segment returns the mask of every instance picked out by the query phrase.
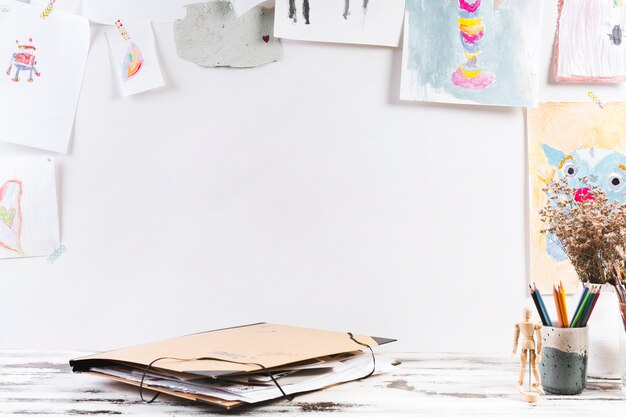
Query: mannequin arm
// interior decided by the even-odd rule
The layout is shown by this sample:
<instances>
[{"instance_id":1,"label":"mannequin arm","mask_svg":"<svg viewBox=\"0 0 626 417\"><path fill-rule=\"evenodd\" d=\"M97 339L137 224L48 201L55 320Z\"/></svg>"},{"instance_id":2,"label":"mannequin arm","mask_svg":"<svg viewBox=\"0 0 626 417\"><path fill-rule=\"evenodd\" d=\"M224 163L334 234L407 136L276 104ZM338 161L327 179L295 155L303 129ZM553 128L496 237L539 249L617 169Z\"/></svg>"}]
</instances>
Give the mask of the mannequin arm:
<instances>
[{"instance_id":1,"label":"mannequin arm","mask_svg":"<svg viewBox=\"0 0 626 417\"><path fill-rule=\"evenodd\" d=\"M520 329L519 324L516 324L515 327L514 339L513 354L514 355L517 353L519 336L520 334Z\"/></svg>"},{"instance_id":2,"label":"mannequin arm","mask_svg":"<svg viewBox=\"0 0 626 417\"><path fill-rule=\"evenodd\" d=\"M541 325L537 325L535 326L538 339L537 342L537 355L541 356L542 354L543 345L542 336L542 327Z\"/></svg>"}]
</instances>

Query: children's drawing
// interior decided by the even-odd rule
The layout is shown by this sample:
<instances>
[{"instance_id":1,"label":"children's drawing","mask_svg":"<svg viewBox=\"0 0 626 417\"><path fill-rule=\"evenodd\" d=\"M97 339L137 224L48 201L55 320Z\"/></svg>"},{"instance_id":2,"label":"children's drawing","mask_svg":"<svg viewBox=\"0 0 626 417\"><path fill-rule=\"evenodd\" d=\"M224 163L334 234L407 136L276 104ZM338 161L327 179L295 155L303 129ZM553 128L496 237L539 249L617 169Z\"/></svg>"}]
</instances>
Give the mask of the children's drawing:
<instances>
[{"instance_id":1,"label":"children's drawing","mask_svg":"<svg viewBox=\"0 0 626 417\"><path fill-rule=\"evenodd\" d=\"M90 35L89 22L82 16L55 10L46 20L41 17L45 4L38 0L36 5L9 0L0 0L0 4L7 4L11 10L7 13L0 13L0 62L2 66L0 80L0 98L8 111L0 111L0 140L57 152L66 152L71 135L90 45Z\"/></svg>"},{"instance_id":2,"label":"children's drawing","mask_svg":"<svg viewBox=\"0 0 626 417\"><path fill-rule=\"evenodd\" d=\"M525 107L536 105L538 96L538 71L539 33L537 26L541 19L542 0L406 0L406 7L401 89L400 99L407 100Z\"/></svg>"},{"instance_id":3,"label":"children's drawing","mask_svg":"<svg viewBox=\"0 0 626 417\"><path fill-rule=\"evenodd\" d=\"M367 44L398 47L400 41L404 12L404 0L344 0L322 1L300 0L276 0L276 6L275 31L274 35L279 38L284 38L315 41Z\"/></svg>"},{"instance_id":4,"label":"children's drawing","mask_svg":"<svg viewBox=\"0 0 626 417\"><path fill-rule=\"evenodd\" d=\"M110 49L115 74L120 84L122 95L127 96L146 91L163 86L164 82L159 64L153 31L150 22L129 26L124 25L118 19L115 23L116 28L106 29L106 34Z\"/></svg>"},{"instance_id":5,"label":"children's drawing","mask_svg":"<svg viewBox=\"0 0 626 417\"><path fill-rule=\"evenodd\" d=\"M14 82L20 82L20 72L24 71L29 73L29 77L26 82L34 82L33 75L38 77L41 75L36 66L37 63L35 55L36 47L32 45L33 39L29 38L29 44L20 44L18 39L16 40L17 48L17 52L13 54L8 68L6 74L10 76L13 68L15 69L15 76L10 79Z\"/></svg>"},{"instance_id":6,"label":"children's drawing","mask_svg":"<svg viewBox=\"0 0 626 417\"><path fill-rule=\"evenodd\" d=\"M452 81L455 85L463 88L476 89L480 90L489 87L494 81L494 75L481 71L477 63L481 50L481 45L485 30L484 23L480 12L481 0L459 0L458 20L461 40L465 62L459 65L452 75Z\"/></svg>"},{"instance_id":7,"label":"children's drawing","mask_svg":"<svg viewBox=\"0 0 626 417\"><path fill-rule=\"evenodd\" d=\"M555 49L555 77L557 81L574 82L615 82L626 81L626 45L623 41L624 33L626 26L626 9L622 0L587 0L583 1L559 0L559 13Z\"/></svg>"},{"instance_id":8,"label":"children's drawing","mask_svg":"<svg viewBox=\"0 0 626 417\"><path fill-rule=\"evenodd\" d=\"M54 250L60 246L54 164L50 158L44 157L36 158L0 158L0 259L43 256L49 256Z\"/></svg>"},{"instance_id":9,"label":"children's drawing","mask_svg":"<svg viewBox=\"0 0 626 417\"><path fill-rule=\"evenodd\" d=\"M4 183L0 189L0 246L16 253L21 256L26 256L23 252L21 246L22 218L21 200L22 198L22 182L18 180L12 179Z\"/></svg>"},{"instance_id":10,"label":"children's drawing","mask_svg":"<svg viewBox=\"0 0 626 417\"><path fill-rule=\"evenodd\" d=\"M549 164L554 170L558 179L566 179L569 187L577 188L580 193L574 196L577 201L581 199L588 185L583 184L582 179L586 178L588 183L599 187L605 192L610 201L626 202L626 195L623 190L626 185L626 155L620 152L609 149L593 147L578 149L573 152L567 153L559 149L551 147L547 144L542 144L542 148ZM558 262L567 260L567 256L557 238L548 236L547 243L547 254Z\"/></svg>"},{"instance_id":11,"label":"children's drawing","mask_svg":"<svg viewBox=\"0 0 626 417\"><path fill-rule=\"evenodd\" d=\"M134 42L129 41L128 51L125 57L123 67L123 80L126 81L136 75L142 67L143 63L143 57L140 50Z\"/></svg>"},{"instance_id":12,"label":"children's drawing","mask_svg":"<svg viewBox=\"0 0 626 417\"><path fill-rule=\"evenodd\" d=\"M568 186L578 190L573 197L577 199L589 198L585 191L590 184L602 189L610 200L626 204L626 137L623 133L626 129L626 121L622 116L626 110L626 103L605 103L601 109L596 103L545 103L536 108L528 109L528 132L529 168L531 193L530 206L531 281L535 281L544 291L550 288L553 284L563 280L569 290L575 289L577 277L559 240L554 236L546 236L540 232L544 227L539 217L539 211L546 204L545 186L556 179L566 179ZM584 177L588 181L586 186L582 181Z\"/></svg>"}]
</instances>

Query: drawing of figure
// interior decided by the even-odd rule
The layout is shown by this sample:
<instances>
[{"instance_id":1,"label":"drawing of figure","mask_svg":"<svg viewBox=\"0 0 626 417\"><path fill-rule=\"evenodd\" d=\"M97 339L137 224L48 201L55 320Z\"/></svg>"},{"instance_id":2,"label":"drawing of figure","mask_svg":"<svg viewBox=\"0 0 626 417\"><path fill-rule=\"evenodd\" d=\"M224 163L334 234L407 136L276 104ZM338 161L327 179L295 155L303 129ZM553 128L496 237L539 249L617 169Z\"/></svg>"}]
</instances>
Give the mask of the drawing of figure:
<instances>
[{"instance_id":1,"label":"drawing of figure","mask_svg":"<svg viewBox=\"0 0 626 417\"><path fill-rule=\"evenodd\" d=\"M461 42L465 59L465 62L459 65L452 75L452 82L457 86L468 89L481 90L485 89L491 85L495 80L495 76L491 74L484 72L479 68L477 63L481 50L481 45L485 30L483 19L480 12L481 0L459 0L458 19Z\"/></svg>"},{"instance_id":2,"label":"drawing of figure","mask_svg":"<svg viewBox=\"0 0 626 417\"><path fill-rule=\"evenodd\" d=\"M7 69L6 74L10 76L13 66L15 66L15 75L11 80L14 82L19 82L20 80L19 76L21 71L29 71L29 75L28 82L33 82L33 74L39 77L41 74L37 70L36 66L37 62L34 54L36 49L32 44L32 38L28 38L31 44L24 45L20 45L18 40L16 40L18 51L14 53L11 59L9 68Z\"/></svg>"},{"instance_id":3,"label":"drawing of figure","mask_svg":"<svg viewBox=\"0 0 626 417\"><path fill-rule=\"evenodd\" d=\"M302 0L302 10L303 16L305 20L305 24L310 24L310 5L309 0ZM296 0L289 0L289 17L295 24L297 21L297 11ZM347 20L350 14L350 0L344 0L344 6L342 14L343 18ZM366 13L368 6L370 0L362 0L362 8Z\"/></svg>"}]
</instances>

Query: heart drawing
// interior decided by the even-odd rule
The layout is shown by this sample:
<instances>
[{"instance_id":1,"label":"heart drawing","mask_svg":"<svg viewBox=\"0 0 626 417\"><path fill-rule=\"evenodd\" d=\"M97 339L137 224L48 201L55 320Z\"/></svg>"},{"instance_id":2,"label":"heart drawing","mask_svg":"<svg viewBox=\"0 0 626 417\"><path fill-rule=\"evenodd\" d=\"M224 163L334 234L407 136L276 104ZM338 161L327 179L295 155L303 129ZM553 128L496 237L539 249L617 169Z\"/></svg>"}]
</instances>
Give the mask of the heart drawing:
<instances>
[{"instance_id":1,"label":"heart drawing","mask_svg":"<svg viewBox=\"0 0 626 417\"><path fill-rule=\"evenodd\" d=\"M22 214L21 208L22 188L22 182L18 180L9 180L4 183L0 189L0 246L17 253L23 256L24 254L21 248Z\"/></svg>"}]
</instances>

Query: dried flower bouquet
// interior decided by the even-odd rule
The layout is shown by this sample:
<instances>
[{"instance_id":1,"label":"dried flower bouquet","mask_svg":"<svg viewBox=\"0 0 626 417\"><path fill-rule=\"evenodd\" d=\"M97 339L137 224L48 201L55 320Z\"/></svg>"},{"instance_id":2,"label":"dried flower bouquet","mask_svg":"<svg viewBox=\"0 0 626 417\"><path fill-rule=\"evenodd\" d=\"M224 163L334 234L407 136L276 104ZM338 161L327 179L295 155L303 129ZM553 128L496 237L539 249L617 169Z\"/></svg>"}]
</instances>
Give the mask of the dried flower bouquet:
<instances>
[{"instance_id":1,"label":"dried flower bouquet","mask_svg":"<svg viewBox=\"0 0 626 417\"><path fill-rule=\"evenodd\" d=\"M597 284L615 283L616 268L623 269L626 261L626 206L616 201L611 201L600 187L590 184L587 178L581 179L582 187L572 187L567 184L567 179L555 180L545 189L548 199L539 216L546 227L541 232L562 248L569 258L581 281Z\"/></svg>"}]
</instances>

